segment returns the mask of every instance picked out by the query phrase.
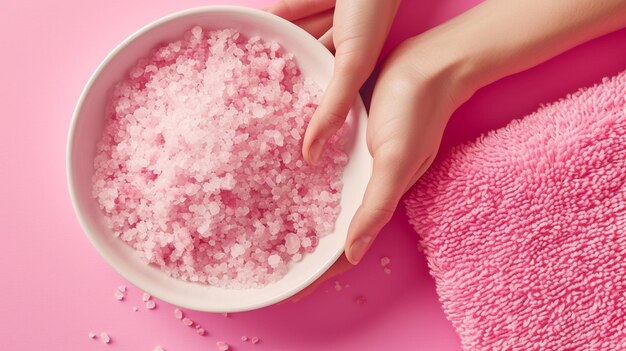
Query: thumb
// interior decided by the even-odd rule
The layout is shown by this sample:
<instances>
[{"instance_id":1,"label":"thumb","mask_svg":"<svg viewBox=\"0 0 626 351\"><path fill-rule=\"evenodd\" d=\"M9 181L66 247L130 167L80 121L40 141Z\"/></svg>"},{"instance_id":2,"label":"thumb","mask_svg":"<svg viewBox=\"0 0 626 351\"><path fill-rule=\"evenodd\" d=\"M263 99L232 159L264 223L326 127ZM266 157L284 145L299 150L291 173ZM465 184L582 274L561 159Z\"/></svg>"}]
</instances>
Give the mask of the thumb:
<instances>
[{"instance_id":1,"label":"thumb","mask_svg":"<svg viewBox=\"0 0 626 351\"><path fill-rule=\"evenodd\" d=\"M346 258L353 264L357 264L363 257L380 231L391 218L408 185L416 171L411 159L413 155L409 154L404 154L398 151L385 152L383 150L374 155L373 172L367 186L363 200L356 212L349 227L346 244Z\"/></svg>"}]
</instances>

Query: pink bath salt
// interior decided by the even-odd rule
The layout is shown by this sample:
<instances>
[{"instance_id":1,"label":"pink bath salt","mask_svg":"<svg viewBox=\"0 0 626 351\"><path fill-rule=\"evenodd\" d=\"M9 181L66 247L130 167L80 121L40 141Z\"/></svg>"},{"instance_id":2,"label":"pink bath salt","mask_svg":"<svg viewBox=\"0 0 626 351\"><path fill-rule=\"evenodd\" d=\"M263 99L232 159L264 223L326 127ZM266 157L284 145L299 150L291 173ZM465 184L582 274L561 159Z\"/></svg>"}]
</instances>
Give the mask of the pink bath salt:
<instances>
[{"instance_id":1,"label":"pink bath salt","mask_svg":"<svg viewBox=\"0 0 626 351\"><path fill-rule=\"evenodd\" d=\"M101 332L100 337L101 341L106 344L109 344L111 341L111 339L109 335L105 332Z\"/></svg>"},{"instance_id":2,"label":"pink bath salt","mask_svg":"<svg viewBox=\"0 0 626 351\"><path fill-rule=\"evenodd\" d=\"M128 290L127 289L125 285L119 285L117 288L117 290L123 293L124 293Z\"/></svg>"},{"instance_id":3,"label":"pink bath salt","mask_svg":"<svg viewBox=\"0 0 626 351\"><path fill-rule=\"evenodd\" d=\"M89 331L88 336L90 339L94 339L96 338L96 334L92 332L90 332Z\"/></svg>"},{"instance_id":4,"label":"pink bath salt","mask_svg":"<svg viewBox=\"0 0 626 351\"><path fill-rule=\"evenodd\" d=\"M133 306L132 310L135 312L139 311L139 308L137 306Z\"/></svg>"},{"instance_id":5,"label":"pink bath salt","mask_svg":"<svg viewBox=\"0 0 626 351\"><path fill-rule=\"evenodd\" d=\"M216 344L217 349L220 351L228 351L230 349L230 345L223 341L217 341Z\"/></svg>"},{"instance_id":6,"label":"pink bath salt","mask_svg":"<svg viewBox=\"0 0 626 351\"><path fill-rule=\"evenodd\" d=\"M222 313L223 316L227 318L229 317L229 313Z\"/></svg>"},{"instance_id":7,"label":"pink bath salt","mask_svg":"<svg viewBox=\"0 0 626 351\"><path fill-rule=\"evenodd\" d=\"M302 75L295 57L281 48L280 44L257 37L248 38L231 29L207 30L196 26L171 43L162 44L131 68L125 78L113 87L106 113L106 124L95 157L92 193L105 216L105 222L116 236L135 249L142 260L158 267L174 278L221 287L241 289L259 287L276 281L286 275L290 262L297 262L316 249L320 237L332 233L340 210L341 176L349 157L342 148L348 129L343 128L329 140L318 166L307 165L301 154L302 137L323 92L313 80Z\"/></svg>"},{"instance_id":8,"label":"pink bath salt","mask_svg":"<svg viewBox=\"0 0 626 351\"><path fill-rule=\"evenodd\" d=\"M150 310L152 310L156 308L156 304L154 300L149 300L145 302L145 307Z\"/></svg>"},{"instance_id":9,"label":"pink bath salt","mask_svg":"<svg viewBox=\"0 0 626 351\"><path fill-rule=\"evenodd\" d=\"M246 342L248 341L248 337L246 336L241 336L241 341Z\"/></svg>"},{"instance_id":10,"label":"pink bath salt","mask_svg":"<svg viewBox=\"0 0 626 351\"><path fill-rule=\"evenodd\" d=\"M151 299L151 295L149 294L144 292L142 296L142 301L145 302L149 301Z\"/></svg>"},{"instance_id":11,"label":"pink bath salt","mask_svg":"<svg viewBox=\"0 0 626 351\"><path fill-rule=\"evenodd\" d=\"M114 298L119 301L122 301L124 299L125 295L121 291L117 290L116 290L114 294Z\"/></svg>"},{"instance_id":12,"label":"pink bath salt","mask_svg":"<svg viewBox=\"0 0 626 351\"><path fill-rule=\"evenodd\" d=\"M175 308L177 309L174 309L174 314L175 318L181 320L183 317L183 313L179 308Z\"/></svg>"},{"instance_id":13,"label":"pink bath salt","mask_svg":"<svg viewBox=\"0 0 626 351\"><path fill-rule=\"evenodd\" d=\"M383 267L388 266L391 261L389 257L388 257L385 256L380 259L380 265Z\"/></svg>"},{"instance_id":14,"label":"pink bath salt","mask_svg":"<svg viewBox=\"0 0 626 351\"><path fill-rule=\"evenodd\" d=\"M201 336L204 336L206 333L205 329L204 329L201 327L200 327L196 329L197 334Z\"/></svg>"},{"instance_id":15,"label":"pink bath salt","mask_svg":"<svg viewBox=\"0 0 626 351\"><path fill-rule=\"evenodd\" d=\"M339 281L335 281L334 284L334 288L336 291L340 291L344 288L343 287Z\"/></svg>"},{"instance_id":16,"label":"pink bath salt","mask_svg":"<svg viewBox=\"0 0 626 351\"><path fill-rule=\"evenodd\" d=\"M182 323L186 326L191 326L193 325L193 321L190 319L186 317L182 319Z\"/></svg>"},{"instance_id":17,"label":"pink bath salt","mask_svg":"<svg viewBox=\"0 0 626 351\"><path fill-rule=\"evenodd\" d=\"M163 346L158 345L152 350L155 351L166 351L165 348L161 347Z\"/></svg>"},{"instance_id":18,"label":"pink bath salt","mask_svg":"<svg viewBox=\"0 0 626 351\"><path fill-rule=\"evenodd\" d=\"M392 272L390 268L386 267L383 270L383 271L386 275L390 275Z\"/></svg>"},{"instance_id":19,"label":"pink bath salt","mask_svg":"<svg viewBox=\"0 0 626 351\"><path fill-rule=\"evenodd\" d=\"M256 337L252 337L250 340L252 344L257 344L261 341L260 340L259 338L255 336Z\"/></svg>"}]
</instances>

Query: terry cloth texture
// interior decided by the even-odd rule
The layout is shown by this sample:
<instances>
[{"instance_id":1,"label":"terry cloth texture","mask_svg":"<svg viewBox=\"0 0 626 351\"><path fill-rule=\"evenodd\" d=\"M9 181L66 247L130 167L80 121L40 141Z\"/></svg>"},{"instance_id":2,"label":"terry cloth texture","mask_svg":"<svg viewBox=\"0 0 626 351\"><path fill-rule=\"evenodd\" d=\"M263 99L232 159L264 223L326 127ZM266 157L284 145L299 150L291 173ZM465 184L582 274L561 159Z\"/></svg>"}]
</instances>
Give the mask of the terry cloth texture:
<instances>
[{"instance_id":1,"label":"terry cloth texture","mask_svg":"<svg viewBox=\"0 0 626 351\"><path fill-rule=\"evenodd\" d=\"M418 234L445 313L460 336L464 350L626 350L626 71L595 86L570 95L500 129L489 133L471 143L458 146L431 167L406 197L408 218Z\"/></svg>"}]
</instances>

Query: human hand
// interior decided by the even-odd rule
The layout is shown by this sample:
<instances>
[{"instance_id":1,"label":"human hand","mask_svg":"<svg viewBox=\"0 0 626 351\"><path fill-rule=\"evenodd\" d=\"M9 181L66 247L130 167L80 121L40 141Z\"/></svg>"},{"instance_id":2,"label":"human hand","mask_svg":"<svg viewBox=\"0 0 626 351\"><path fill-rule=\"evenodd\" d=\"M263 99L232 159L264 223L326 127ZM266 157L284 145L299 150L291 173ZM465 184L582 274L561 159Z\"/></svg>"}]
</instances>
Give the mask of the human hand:
<instances>
[{"instance_id":1,"label":"human hand","mask_svg":"<svg viewBox=\"0 0 626 351\"><path fill-rule=\"evenodd\" d=\"M512 4L498 1L488 1L447 22L405 42L396 49L385 62L373 94L367 132L367 145L374 158L374 170L362 203L350 225L345 253L332 268L309 287L296 296L295 301L307 295L323 282L360 261L380 230L389 220L400 198L428 168L437 152L442 134L448 119L454 110L471 96L477 89L503 77L531 67L578 44L626 25L626 0L607 0L600 6L595 2L587 0L561 0L547 3L537 0ZM329 122L327 130L334 131L339 127Z\"/></svg>"}]
</instances>

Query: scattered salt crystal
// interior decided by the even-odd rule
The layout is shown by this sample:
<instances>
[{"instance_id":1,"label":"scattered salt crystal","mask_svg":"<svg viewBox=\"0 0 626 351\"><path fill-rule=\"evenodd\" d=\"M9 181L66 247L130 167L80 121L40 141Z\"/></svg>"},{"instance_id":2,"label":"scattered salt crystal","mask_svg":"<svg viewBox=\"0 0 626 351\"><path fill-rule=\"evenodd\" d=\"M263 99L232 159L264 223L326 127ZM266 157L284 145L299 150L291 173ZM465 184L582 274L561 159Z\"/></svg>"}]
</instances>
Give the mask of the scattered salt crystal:
<instances>
[{"instance_id":1,"label":"scattered salt crystal","mask_svg":"<svg viewBox=\"0 0 626 351\"><path fill-rule=\"evenodd\" d=\"M120 291L120 292L125 293L127 289L125 285L121 285L116 288Z\"/></svg>"},{"instance_id":2,"label":"scattered salt crystal","mask_svg":"<svg viewBox=\"0 0 626 351\"><path fill-rule=\"evenodd\" d=\"M388 275L390 275L392 272L390 268L386 267L383 270L384 273Z\"/></svg>"},{"instance_id":3,"label":"scattered salt crystal","mask_svg":"<svg viewBox=\"0 0 626 351\"><path fill-rule=\"evenodd\" d=\"M364 305L368 302L367 301L366 297L360 295L355 298L355 303L360 306Z\"/></svg>"},{"instance_id":4,"label":"scattered salt crystal","mask_svg":"<svg viewBox=\"0 0 626 351\"><path fill-rule=\"evenodd\" d=\"M151 299L151 295L147 293L144 292L142 296L142 301L145 302L146 302Z\"/></svg>"},{"instance_id":5,"label":"scattered salt crystal","mask_svg":"<svg viewBox=\"0 0 626 351\"><path fill-rule=\"evenodd\" d=\"M241 341L246 342L248 341L248 337L246 336L241 336Z\"/></svg>"},{"instance_id":6,"label":"scattered salt crystal","mask_svg":"<svg viewBox=\"0 0 626 351\"><path fill-rule=\"evenodd\" d=\"M92 332L90 332L89 331L88 336L90 339L94 339L96 338L96 334Z\"/></svg>"},{"instance_id":7,"label":"scattered salt crystal","mask_svg":"<svg viewBox=\"0 0 626 351\"><path fill-rule=\"evenodd\" d=\"M193 325L193 321L190 319L186 317L182 319L182 323L186 326L191 326Z\"/></svg>"},{"instance_id":8,"label":"scattered salt crystal","mask_svg":"<svg viewBox=\"0 0 626 351\"><path fill-rule=\"evenodd\" d=\"M217 349L220 351L228 351L230 349L230 345L225 342L221 341L217 341L216 344Z\"/></svg>"},{"instance_id":9,"label":"scattered salt crystal","mask_svg":"<svg viewBox=\"0 0 626 351\"><path fill-rule=\"evenodd\" d=\"M145 307L150 310L151 310L155 309L156 305L156 304L154 300L149 300L145 302Z\"/></svg>"},{"instance_id":10,"label":"scattered salt crystal","mask_svg":"<svg viewBox=\"0 0 626 351\"><path fill-rule=\"evenodd\" d=\"M124 80L113 86L108 106L110 111L94 160L93 194L105 215L105 220L112 233L135 249L142 260L156 266L177 279L237 289L259 287L276 281L288 273L287 263L299 261L317 247L317 238L330 233L337 217L342 184L341 177L347 158L338 136L328 142L320 167L310 167L302 161L301 139L322 94L322 90L309 78L302 75L292 54L282 51L280 44L267 42L259 38L246 38L233 29L205 30L196 25L179 39L160 46L130 69ZM146 293L142 301L151 300Z\"/></svg>"},{"instance_id":11,"label":"scattered salt crystal","mask_svg":"<svg viewBox=\"0 0 626 351\"><path fill-rule=\"evenodd\" d=\"M111 342L111 339L109 335L105 332L101 332L100 337L103 343L108 344Z\"/></svg>"},{"instance_id":12,"label":"scattered salt crystal","mask_svg":"<svg viewBox=\"0 0 626 351\"><path fill-rule=\"evenodd\" d=\"M388 266L391 261L389 257L388 257L385 256L380 259L380 265L383 267Z\"/></svg>"},{"instance_id":13,"label":"scattered salt crystal","mask_svg":"<svg viewBox=\"0 0 626 351\"><path fill-rule=\"evenodd\" d=\"M339 281L335 281L334 283L334 287L336 291L341 291L343 288L341 284L340 285Z\"/></svg>"},{"instance_id":14,"label":"scattered salt crystal","mask_svg":"<svg viewBox=\"0 0 626 351\"><path fill-rule=\"evenodd\" d=\"M197 334L201 335L199 336L204 336L206 333L205 329L204 329L200 327L201 328L197 328L196 330Z\"/></svg>"},{"instance_id":15,"label":"scattered salt crystal","mask_svg":"<svg viewBox=\"0 0 626 351\"><path fill-rule=\"evenodd\" d=\"M118 290L116 290L114 294L114 298L119 301L121 301L123 300L125 296L123 295L125 294Z\"/></svg>"},{"instance_id":16,"label":"scattered salt crystal","mask_svg":"<svg viewBox=\"0 0 626 351\"><path fill-rule=\"evenodd\" d=\"M153 351L165 351L165 348L161 347L163 346L157 345L154 349Z\"/></svg>"},{"instance_id":17,"label":"scattered salt crystal","mask_svg":"<svg viewBox=\"0 0 626 351\"><path fill-rule=\"evenodd\" d=\"M229 317L229 313L223 313L221 314L225 317Z\"/></svg>"},{"instance_id":18,"label":"scattered salt crystal","mask_svg":"<svg viewBox=\"0 0 626 351\"><path fill-rule=\"evenodd\" d=\"M260 340L259 338L255 336L256 337L252 337L251 339L251 343L253 344L257 344L261 341Z\"/></svg>"},{"instance_id":19,"label":"scattered salt crystal","mask_svg":"<svg viewBox=\"0 0 626 351\"><path fill-rule=\"evenodd\" d=\"M183 317L183 313L179 308L175 308L177 309L174 309L174 314L175 318L181 320Z\"/></svg>"},{"instance_id":20,"label":"scattered salt crystal","mask_svg":"<svg viewBox=\"0 0 626 351\"><path fill-rule=\"evenodd\" d=\"M137 306L133 306L132 310L135 312L139 311L139 308Z\"/></svg>"}]
</instances>

